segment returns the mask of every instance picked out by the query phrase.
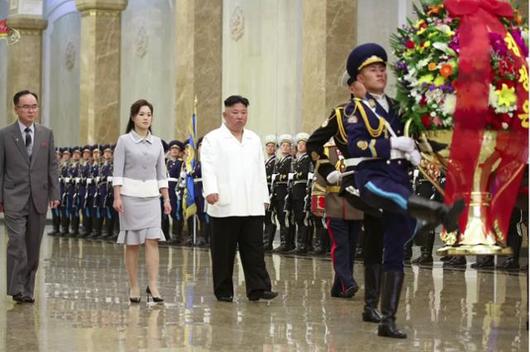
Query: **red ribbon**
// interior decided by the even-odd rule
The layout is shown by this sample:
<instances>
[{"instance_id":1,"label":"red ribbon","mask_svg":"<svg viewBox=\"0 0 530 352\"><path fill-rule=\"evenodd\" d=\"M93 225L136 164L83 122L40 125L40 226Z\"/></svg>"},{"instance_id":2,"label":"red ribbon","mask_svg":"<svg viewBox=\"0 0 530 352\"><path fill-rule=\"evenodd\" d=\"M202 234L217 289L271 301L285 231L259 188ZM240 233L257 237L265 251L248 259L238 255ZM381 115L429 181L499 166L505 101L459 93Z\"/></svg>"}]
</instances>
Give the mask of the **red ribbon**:
<instances>
[{"instance_id":1,"label":"red ribbon","mask_svg":"<svg viewBox=\"0 0 530 352\"><path fill-rule=\"evenodd\" d=\"M505 37L506 29L499 20L500 17L512 18L513 10L509 3L495 0L445 0L444 4L451 17L461 19L458 31L460 45L459 66L459 74L454 84L457 94L457 102L454 117L454 127L447 178L445 202L449 204L460 198L465 198L468 205L473 183L473 176L478 165L478 159L482 142L483 132L486 127L486 122L492 113L489 107L489 88L492 78L491 59L489 33L493 32ZM511 211L516 198L511 202L504 186L502 199L509 203L502 205ZM468 206L460 217L460 226L463 231L467 225ZM508 221L501 221L501 229L505 234L508 227L504 224L509 222L509 214ZM517 174L515 178L509 180L504 177L502 181L520 182L520 178ZM502 160L502 164L509 164L514 158ZM522 154L517 152L513 154Z\"/></svg>"}]
</instances>

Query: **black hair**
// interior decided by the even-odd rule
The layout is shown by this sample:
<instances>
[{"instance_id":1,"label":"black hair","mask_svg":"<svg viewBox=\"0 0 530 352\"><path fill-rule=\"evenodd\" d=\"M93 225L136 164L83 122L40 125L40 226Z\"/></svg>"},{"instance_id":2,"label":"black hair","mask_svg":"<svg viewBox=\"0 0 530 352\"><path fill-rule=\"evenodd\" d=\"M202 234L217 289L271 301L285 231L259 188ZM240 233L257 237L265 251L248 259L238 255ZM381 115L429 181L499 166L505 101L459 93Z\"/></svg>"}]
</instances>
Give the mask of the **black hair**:
<instances>
[{"instance_id":1,"label":"black hair","mask_svg":"<svg viewBox=\"0 0 530 352\"><path fill-rule=\"evenodd\" d=\"M144 99L140 99L135 102L131 105L130 112L129 120L126 129L126 133L128 133L132 130L134 129L134 123L133 118L138 114L140 110L143 106L148 106L150 109L152 115L154 111L152 104L148 102L148 101ZM152 132L151 127L150 125L149 130L149 132Z\"/></svg>"},{"instance_id":2,"label":"black hair","mask_svg":"<svg viewBox=\"0 0 530 352\"><path fill-rule=\"evenodd\" d=\"M16 93L13 98L13 102L15 106L18 105L20 98L21 97L25 95L33 95L37 101L38 103L38 98L37 94L28 90L23 90Z\"/></svg>"},{"instance_id":3,"label":"black hair","mask_svg":"<svg viewBox=\"0 0 530 352\"><path fill-rule=\"evenodd\" d=\"M240 103L247 107L249 106L249 100L246 98L242 96L237 95L233 95L226 98L226 100L224 102L224 106L226 107L230 107L236 104Z\"/></svg>"}]
</instances>

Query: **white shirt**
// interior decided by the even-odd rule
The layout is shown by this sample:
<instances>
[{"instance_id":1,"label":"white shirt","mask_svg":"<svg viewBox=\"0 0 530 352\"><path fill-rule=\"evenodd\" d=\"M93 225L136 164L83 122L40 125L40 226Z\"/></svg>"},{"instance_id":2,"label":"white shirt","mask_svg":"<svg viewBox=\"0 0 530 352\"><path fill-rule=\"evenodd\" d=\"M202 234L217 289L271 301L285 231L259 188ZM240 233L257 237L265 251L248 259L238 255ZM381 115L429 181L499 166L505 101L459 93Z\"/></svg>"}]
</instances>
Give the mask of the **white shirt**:
<instances>
[{"instance_id":1,"label":"white shirt","mask_svg":"<svg viewBox=\"0 0 530 352\"><path fill-rule=\"evenodd\" d=\"M205 197L217 193L220 199L214 205L208 204L207 212L210 216L217 217L242 216L263 216L265 212L265 203L269 203L269 194L267 185L264 159L260 137L248 129L244 129L241 143L223 123L220 128L212 131L204 137L200 153L202 170L203 189Z\"/></svg>"},{"instance_id":2,"label":"white shirt","mask_svg":"<svg viewBox=\"0 0 530 352\"><path fill-rule=\"evenodd\" d=\"M380 95L372 93L370 93L387 113L389 110L389 106L388 101L385 94Z\"/></svg>"}]
</instances>

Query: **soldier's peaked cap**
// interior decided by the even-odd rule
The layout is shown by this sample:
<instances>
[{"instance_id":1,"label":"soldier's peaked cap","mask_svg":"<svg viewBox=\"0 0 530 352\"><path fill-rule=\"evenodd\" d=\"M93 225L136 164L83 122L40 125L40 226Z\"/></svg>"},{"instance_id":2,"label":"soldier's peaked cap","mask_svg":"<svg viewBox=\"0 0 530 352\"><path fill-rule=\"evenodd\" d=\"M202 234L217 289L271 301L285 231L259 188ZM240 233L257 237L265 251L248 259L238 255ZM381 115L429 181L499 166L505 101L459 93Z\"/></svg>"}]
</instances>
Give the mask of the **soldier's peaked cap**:
<instances>
[{"instance_id":1,"label":"soldier's peaked cap","mask_svg":"<svg viewBox=\"0 0 530 352\"><path fill-rule=\"evenodd\" d=\"M355 47L349 55L347 60L346 65L347 72L350 77L347 84L351 84L354 80L355 81L358 73L365 67L371 64L378 63L382 63L386 64L387 60L387 54L384 48L378 44L374 43L366 43Z\"/></svg>"}]
</instances>

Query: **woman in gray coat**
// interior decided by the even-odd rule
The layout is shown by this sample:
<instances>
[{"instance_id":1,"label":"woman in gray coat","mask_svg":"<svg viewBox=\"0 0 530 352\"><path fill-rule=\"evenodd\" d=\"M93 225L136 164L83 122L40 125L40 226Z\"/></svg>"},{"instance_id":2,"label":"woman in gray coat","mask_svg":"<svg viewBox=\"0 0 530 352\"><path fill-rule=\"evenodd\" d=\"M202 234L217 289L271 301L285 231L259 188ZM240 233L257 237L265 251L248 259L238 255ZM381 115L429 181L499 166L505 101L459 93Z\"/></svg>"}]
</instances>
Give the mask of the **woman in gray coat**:
<instances>
[{"instance_id":1,"label":"woman in gray coat","mask_svg":"<svg viewBox=\"0 0 530 352\"><path fill-rule=\"evenodd\" d=\"M163 146L160 138L152 135L151 130L153 107L148 101L142 99L133 103L130 109L130 116L125 135L120 136L115 149L113 182L114 192L114 207L119 214L120 222L120 231L117 242L125 244L125 262L129 277L129 298L131 303L140 303L140 291L137 280L138 256L140 245L145 243L145 256L148 278L148 285L146 291L148 301L151 296L156 303L163 302L159 292L157 283L159 263L158 241L166 241L161 226L160 193L164 201L164 213L169 214L171 210L168 192L168 185Z\"/></svg>"}]
</instances>

